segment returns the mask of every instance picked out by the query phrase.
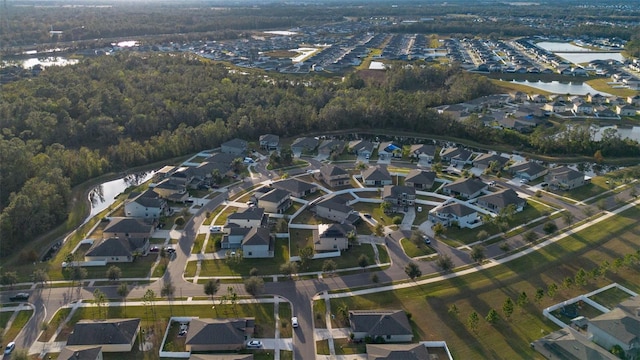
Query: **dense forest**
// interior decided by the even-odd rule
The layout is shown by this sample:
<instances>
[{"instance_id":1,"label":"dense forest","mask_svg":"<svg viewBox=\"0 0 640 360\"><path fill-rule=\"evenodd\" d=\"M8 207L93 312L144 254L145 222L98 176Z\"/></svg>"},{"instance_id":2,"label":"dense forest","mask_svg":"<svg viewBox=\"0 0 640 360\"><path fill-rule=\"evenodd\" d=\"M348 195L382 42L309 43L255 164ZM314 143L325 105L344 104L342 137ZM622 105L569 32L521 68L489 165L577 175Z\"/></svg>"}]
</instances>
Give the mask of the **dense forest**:
<instances>
[{"instance_id":1,"label":"dense forest","mask_svg":"<svg viewBox=\"0 0 640 360\"><path fill-rule=\"evenodd\" d=\"M588 6L583 2L550 2L537 6L518 6L502 2L496 3L460 1L438 2L436 7L428 3L398 2L394 8L383 2L351 3L319 4L251 3L224 4L193 2L159 2L149 3L127 2L83 3L79 0L77 7L51 1L45 5L29 1L11 1L0 15L0 48L38 44L52 44L60 42L74 43L77 48L83 48L82 42L97 42L122 37L155 37L162 41L169 39L226 39L242 36L244 32L272 29L285 29L335 23L346 19L371 21L380 31L452 34L463 36L526 36L537 35L580 36L585 35L618 37L627 40L639 32L637 24L640 10L599 1ZM411 24L402 24L403 19L431 18L431 21ZM63 31L58 35L51 36L49 30ZM153 43L150 38L145 38L147 44Z\"/></svg>"},{"instance_id":2,"label":"dense forest","mask_svg":"<svg viewBox=\"0 0 640 360\"><path fill-rule=\"evenodd\" d=\"M109 171L119 171L135 166L216 147L233 136L255 141L263 132L288 137L306 133L363 128L390 129L463 138L486 144L508 143L520 149L552 154L574 153L591 156L600 148L605 156L640 156L637 143L622 140L612 134L605 145L591 141L588 133L577 127L564 129L561 136L553 136L554 128L541 128L529 137L516 132L493 129L471 119L463 122L438 114L432 106L460 102L496 92L496 87L484 77L464 72L454 66L433 65L419 62L410 65L398 63L378 77L362 77L359 72L348 75L345 79L321 77L297 77L271 73L236 71L224 64L214 63L189 54L154 54L121 52L115 55L86 59L74 66L48 68L38 77L3 85L0 89L0 205L1 255L8 255L22 242L28 241L66 219L68 197L72 186Z\"/></svg>"}]
</instances>

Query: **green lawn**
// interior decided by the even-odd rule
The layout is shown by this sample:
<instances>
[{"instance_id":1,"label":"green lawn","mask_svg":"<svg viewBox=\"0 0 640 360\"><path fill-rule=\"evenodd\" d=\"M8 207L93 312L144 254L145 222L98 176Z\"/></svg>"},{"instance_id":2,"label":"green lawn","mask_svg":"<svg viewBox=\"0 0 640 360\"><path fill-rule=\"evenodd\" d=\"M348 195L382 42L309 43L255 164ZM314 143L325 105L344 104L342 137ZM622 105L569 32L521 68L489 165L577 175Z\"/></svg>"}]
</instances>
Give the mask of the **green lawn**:
<instances>
[{"instance_id":1,"label":"green lawn","mask_svg":"<svg viewBox=\"0 0 640 360\"><path fill-rule=\"evenodd\" d=\"M629 299L631 296L627 293L615 287L589 297L592 300L608 308L609 309L613 309L616 305L625 300Z\"/></svg>"},{"instance_id":2,"label":"green lawn","mask_svg":"<svg viewBox=\"0 0 640 360\"><path fill-rule=\"evenodd\" d=\"M342 338L340 339L334 339L334 343L336 355L345 355L362 354L366 353L366 345L364 342L356 343L350 342L349 339Z\"/></svg>"},{"instance_id":3,"label":"green lawn","mask_svg":"<svg viewBox=\"0 0 640 360\"><path fill-rule=\"evenodd\" d=\"M380 204L359 202L352 205L353 208L361 213L370 213L374 219L380 223L385 226L394 224L393 223L392 219L397 216L404 217L404 214L400 213L391 213L387 214L383 212L380 208Z\"/></svg>"},{"instance_id":4,"label":"green lawn","mask_svg":"<svg viewBox=\"0 0 640 360\"><path fill-rule=\"evenodd\" d=\"M332 308L344 303L351 309L390 309L401 308L413 314L412 320L416 323L418 340L446 340L455 358L466 359L490 358L495 359L540 359L539 355L530 348L529 343L557 329L555 325L542 316L542 309L548 306L590 291L613 282L617 282L637 292L640 286L637 282L640 272L637 267L622 267L616 272L609 271L604 278L590 279L588 285L566 289L562 287L562 279L569 276L573 277L578 269L583 268L588 271L605 261L613 263L615 259L631 253L635 254L637 249L637 234L640 228L637 220L640 216L640 208L633 208L607 221L573 235L512 262L468 275L422 286L400 290L332 300ZM505 319L501 309L504 299L508 296L515 300L522 291L527 292L530 302L521 310L517 309L510 319ZM483 318L492 308L498 311L501 319L493 326L481 319L477 332L470 330L466 325L466 318L474 310ZM553 299L546 295L538 305L532 301L537 288L545 288L552 283L559 284L560 289ZM458 309L458 315L450 315L447 308L454 303Z\"/></svg>"},{"instance_id":5,"label":"green lawn","mask_svg":"<svg viewBox=\"0 0 640 360\"><path fill-rule=\"evenodd\" d=\"M378 249L379 256L379 260L381 264L383 264L390 263L390 259L386 246L380 245L376 245Z\"/></svg>"},{"instance_id":6,"label":"green lawn","mask_svg":"<svg viewBox=\"0 0 640 360\"><path fill-rule=\"evenodd\" d=\"M576 200L581 201L601 194L608 190L609 190L609 185L605 181L609 180L604 177L593 177L590 183L584 185L574 189L567 191L551 191L557 194L563 196Z\"/></svg>"},{"instance_id":7,"label":"green lawn","mask_svg":"<svg viewBox=\"0 0 640 360\"><path fill-rule=\"evenodd\" d=\"M86 279L91 279L106 278L106 271L112 264L120 268L122 272L121 278L132 278L147 277L149 274L152 266L156 259L156 255L151 254L145 257L139 257L134 262L128 263L123 263L107 264L106 266L88 267L84 267L87 271L87 275ZM59 264L56 270L50 270L49 272L51 280L70 280L67 272Z\"/></svg>"},{"instance_id":8,"label":"green lawn","mask_svg":"<svg viewBox=\"0 0 640 360\"><path fill-rule=\"evenodd\" d=\"M434 208L432 206L422 205L417 205L416 208L416 213L415 211L416 216L414 220L413 225L419 226L420 225L428 220L429 211ZM419 212L417 210L417 206L421 206L423 211Z\"/></svg>"},{"instance_id":9,"label":"green lawn","mask_svg":"<svg viewBox=\"0 0 640 360\"><path fill-rule=\"evenodd\" d=\"M290 324L290 320L292 316L291 305L287 302L279 303L278 313L280 320L278 326L280 330L280 338L292 338L292 328Z\"/></svg>"},{"instance_id":10,"label":"green lawn","mask_svg":"<svg viewBox=\"0 0 640 360\"><path fill-rule=\"evenodd\" d=\"M9 329L7 329L3 337L3 341L6 343L13 341L29 320L33 314L33 310L23 310L18 313L16 317L12 323Z\"/></svg>"},{"instance_id":11,"label":"green lawn","mask_svg":"<svg viewBox=\"0 0 640 360\"><path fill-rule=\"evenodd\" d=\"M9 311L3 311L5 312L0 312L0 328L4 329L5 327L6 329L6 324L13 314L13 312Z\"/></svg>"},{"instance_id":12,"label":"green lawn","mask_svg":"<svg viewBox=\"0 0 640 360\"><path fill-rule=\"evenodd\" d=\"M302 206L302 204L295 202L294 201L287 211L283 214L288 215L292 215L296 213Z\"/></svg>"},{"instance_id":13,"label":"green lawn","mask_svg":"<svg viewBox=\"0 0 640 360\"><path fill-rule=\"evenodd\" d=\"M316 341L316 346L318 356L319 355L330 355L330 351L329 347L328 340L324 339L326 340L320 340Z\"/></svg>"},{"instance_id":14,"label":"green lawn","mask_svg":"<svg viewBox=\"0 0 640 360\"><path fill-rule=\"evenodd\" d=\"M201 253L204 243L206 236L206 234L202 233L196 236L191 253L196 254Z\"/></svg>"},{"instance_id":15,"label":"green lawn","mask_svg":"<svg viewBox=\"0 0 640 360\"><path fill-rule=\"evenodd\" d=\"M293 219L292 223L313 225L320 224L326 221L319 217L318 217L311 211L307 208L307 209L303 210L300 214Z\"/></svg>"},{"instance_id":16,"label":"green lawn","mask_svg":"<svg viewBox=\"0 0 640 360\"><path fill-rule=\"evenodd\" d=\"M223 235L221 234L211 234L207 243L207 246L205 250L205 253L213 253L219 250L220 243L222 239Z\"/></svg>"},{"instance_id":17,"label":"green lawn","mask_svg":"<svg viewBox=\"0 0 640 360\"><path fill-rule=\"evenodd\" d=\"M53 335L57 329L60 324L64 321L71 311L71 308L60 308L55 314L49 322L46 331L43 331L38 341L48 341Z\"/></svg>"},{"instance_id":18,"label":"green lawn","mask_svg":"<svg viewBox=\"0 0 640 360\"><path fill-rule=\"evenodd\" d=\"M306 229L290 229L290 245L291 247L290 252L292 256L298 256L300 250L307 246L313 247L313 231Z\"/></svg>"},{"instance_id":19,"label":"green lawn","mask_svg":"<svg viewBox=\"0 0 640 360\"><path fill-rule=\"evenodd\" d=\"M223 225L226 223L227 217L231 214L238 212L239 208L230 206L221 211L216 220L214 224L215 225Z\"/></svg>"},{"instance_id":20,"label":"green lawn","mask_svg":"<svg viewBox=\"0 0 640 360\"><path fill-rule=\"evenodd\" d=\"M275 257L262 259L244 259L236 264L230 263L225 260L203 260L201 264L201 269L200 276L228 276L232 275L241 276L249 276L250 270L254 267L260 269L261 274L278 274L280 265L288 261L289 256L288 243L288 239L277 239L275 245ZM187 267L185 271L185 276L188 277L194 276L195 272L195 261L187 262Z\"/></svg>"},{"instance_id":21,"label":"green lawn","mask_svg":"<svg viewBox=\"0 0 640 360\"><path fill-rule=\"evenodd\" d=\"M407 238L402 238L401 243L402 247L407 256L413 258L428 255L436 253L431 247L422 242L417 245Z\"/></svg>"},{"instance_id":22,"label":"green lawn","mask_svg":"<svg viewBox=\"0 0 640 360\"><path fill-rule=\"evenodd\" d=\"M375 255L372 246L369 244L364 244L362 245L356 245L351 247L347 250L342 252L342 256L331 258L336 264L338 269L358 267L358 258L364 253L369 259L369 265L374 264L374 257ZM316 260L310 260L309 265L307 269L302 269L299 271L321 271L323 264L326 259L318 259Z\"/></svg>"},{"instance_id":23,"label":"green lawn","mask_svg":"<svg viewBox=\"0 0 640 360\"><path fill-rule=\"evenodd\" d=\"M319 300L313 300L313 306L314 322L315 328L323 329L327 329L326 322L326 308L325 299Z\"/></svg>"}]
</instances>

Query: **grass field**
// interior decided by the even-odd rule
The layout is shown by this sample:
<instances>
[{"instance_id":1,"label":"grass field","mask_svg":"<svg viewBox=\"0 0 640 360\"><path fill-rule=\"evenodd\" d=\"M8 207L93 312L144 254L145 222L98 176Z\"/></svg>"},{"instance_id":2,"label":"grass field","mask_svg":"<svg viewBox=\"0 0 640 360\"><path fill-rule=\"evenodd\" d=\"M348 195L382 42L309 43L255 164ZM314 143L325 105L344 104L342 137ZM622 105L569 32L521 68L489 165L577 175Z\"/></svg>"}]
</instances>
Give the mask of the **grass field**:
<instances>
[{"instance_id":1,"label":"grass field","mask_svg":"<svg viewBox=\"0 0 640 360\"><path fill-rule=\"evenodd\" d=\"M21 310L17 315L11 324L11 325L5 332L3 337L3 341L9 343L7 342L13 341L29 320L33 314L33 310Z\"/></svg>"},{"instance_id":2,"label":"grass field","mask_svg":"<svg viewBox=\"0 0 640 360\"><path fill-rule=\"evenodd\" d=\"M201 269L200 276L248 276L250 271L254 267L260 269L261 274L278 274L280 265L289 260L288 239L277 239L275 245L276 249L274 258L256 259L244 259L238 263L232 263L225 260L203 260L201 263ZM185 271L185 277L191 277L195 275L196 261L189 261Z\"/></svg>"},{"instance_id":3,"label":"grass field","mask_svg":"<svg viewBox=\"0 0 640 360\"><path fill-rule=\"evenodd\" d=\"M589 298L604 306L610 309L612 309L621 302L630 298L630 295L616 287L612 288L604 291L594 295Z\"/></svg>"},{"instance_id":4,"label":"grass field","mask_svg":"<svg viewBox=\"0 0 640 360\"><path fill-rule=\"evenodd\" d=\"M630 89L618 88L614 88L606 83L610 82L610 78L600 78L591 80L584 82L596 90L608 93L616 96L623 97L633 96L637 94L637 91Z\"/></svg>"},{"instance_id":5,"label":"grass field","mask_svg":"<svg viewBox=\"0 0 640 360\"><path fill-rule=\"evenodd\" d=\"M344 303L351 309L400 308L413 314L412 320L416 323L419 340L445 340L452 351L454 358L467 359L489 358L494 359L540 359L539 355L528 346L530 342L558 329L555 325L541 315L541 311L545 307L590 291L613 282L617 282L635 291L640 288L638 281L640 270L637 265L607 272L605 277L590 279L588 285L581 287L562 288L563 278L574 276L578 269L583 268L587 271L598 266L605 260L610 263L627 254L635 254L637 249L637 235L640 230L637 220L640 216L640 209L636 207L624 212L608 221L570 236L537 252L508 263L465 276L423 286L395 291L332 300L332 308ZM476 333L466 326L467 317L474 310L483 318L493 307L500 315L500 319L494 326L481 319ZM510 319L506 319L502 311L502 304L507 296L514 300L524 290L531 301L521 309L516 308ZM532 301L537 288L546 289L550 283L559 284L559 290L553 299L546 295L539 304ZM448 314L448 307L454 303L459 311L458 315Z\"/></svg>"},{"instance_id":6,"label":"grass field","mask_svg":"<svg viewBox=\"0 0 640 360\"><path fill-rule=\"evenodd\" d=\"M290 320L292 316L291 306L288 302L286 303L279 303L278 313L280 322L276 325L278 325L280 332L280 338L292 338L292 328L290 324Z\"/></svg>"},{"instance_id":7,"label":"grass field","mask_svg":"<svg viewBox=\"0 0 640 360\"><path fill-rule=\"evenodd\" d=\"M193 254L197 254L201 252L203 247L206 236L206 234L202 233L196 236L191 253Z\"/></svg>"},{"instance_id":8,"label":"grass field","mask_svg":"<svg viewBox=\"0 0 640 360\"><path fill-rule=\"evenodd\" d=\"M401 240L401 244L403 249L407 256L413 258L428 255L436 253L431 247L422 242L417 245L409 239L405 238Z\"/></svg>"},{"instance_id":9,"label":"grass field","mask_svg":"<svg viewBox=\"0 0 640 360\"><path fill-rule=\"evenodd\" d=\"M45 331L43 331L38 341L48 341L53 335L56 331L58 327L66 318L71 311L71 308L60 308L55 314L49 322L47 327Z\"/></svg>"}]
</instances>

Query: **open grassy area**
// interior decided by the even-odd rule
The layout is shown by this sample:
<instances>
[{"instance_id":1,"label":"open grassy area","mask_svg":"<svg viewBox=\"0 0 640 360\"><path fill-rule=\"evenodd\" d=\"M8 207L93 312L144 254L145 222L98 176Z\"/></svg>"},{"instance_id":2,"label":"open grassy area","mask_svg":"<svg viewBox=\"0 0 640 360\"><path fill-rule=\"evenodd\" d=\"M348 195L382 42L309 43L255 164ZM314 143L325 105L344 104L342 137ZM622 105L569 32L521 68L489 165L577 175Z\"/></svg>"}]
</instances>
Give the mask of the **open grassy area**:
<instances>
[{"instance_id":1,"label":"open grassy area","mask_svg":"<svg viewBox=\"0 0 640 360\"><path fill-rule=\"evenodd\" d=\"M392 219L396 216L404 217L404 214L400 213L384 213L380 207L380 204L359 202L352 205L353 208L361 213L367 213L371 214L374 219L380 223L385 226L394 224L393 223Z\"/></svg>"},{"instance_id":2,"label":"open grassy area","mask_svg":"<svg viewBox=\"0 0 640 360\"><path fill-rule=\"evenodd\" d=\"M48 341L53 335L56 331L59 326L66 318L71 311L71 308L60 308L55 314L49 322L47 328L42 333L38 340L41 341Z\"/></svg>"},{"instance_id":3,"label":"open grassy area","mask_svg":"<svg viewBox=\"0 0 640 360\"><path fill-rule=\"evenodd\" d=\"M315 328L323 329L327 329L326 320L326 308L325 299L319 300L313 300L313 306L314 322Z\"/></svg>"},{"instance_id":4,"label":"open grassy area","mask_svg":"<svg viewBox=\"0 0 640 360\"><path fill-rule=\"evenodd\" d=\"M431 247L422 242L417 245L409 239L405 238L401 240L401 244L403 249L407 256L412 258L433 254L436 252Z\"/></svg>"},{"instance_id":5,"label":"open grassy area","mask_svg":"<svg viewBox=\"0 0 640 360\"><path fill-rule=\"evenodd\" d=\"M517 260L479 272L423 286L388 292L332 300L332 308L344 303L351 309L403 309L415 315L411 319L416 322L419 340L446 340L455 358L466 359L490 358L495 359L537 359L541 358L529 346L530 342L556 330L556 326L541 315L542 309L548 306L590 291L613 282L617 282L635 291L640 288L637 280L640 275L638 266L618 268L617 272L608 271L604 277L589 280L587 286L564 288L561 284L564 277L573 277L579 268L583 268L587 271L599 266L605 260L610 263L627 254L637 252L637 234L640 228L637 220L640 216L640 208L633 208L607 221L573 235ZM483 318L493 307L500 315L500 319L494 326L481 319L476 333L466 326L467 317L474 310ZM502 311L502 304L507 296L515 300L524 290L531 301L521 309L517 307L510 319L506 319ZM545 289L552 283L558 284L560 289L553 299L546 295L539 304L532 301L537 288ZM449 314L448 309L454 303L459 311L456 316Z\"/></svg>"},{"instance_id":6,"label":"open grassy area","mask_svg":"<svg viewBox=\"0 0 640 360\"><path fill-rule=\"evenodd\" d=\"M302 224L313 225L320 224L327 221L317 216L311 211L307 208L304 210L297 216L293 219L292 223L298 224Z\"/></svg>"},{"instance_id":7,"label":"open grassy area","mask_svg":"<svg viewBox=\"0 0 640 360\"><path fill-rule=\"evenodd\" d=\"M290 229L290 245L291 247L290 252L292 256L299 256L299 251L305 247L309 246L313 247L313 234L312 230L304 229Z\"/></svg>"},{"instance_id":8,"label":"open grassy area","mask_svg":"<svg viewBox=\"0 0 640 360\"><path fill-rule=\"evenodd\" d=\"M356 343L350 342L349 339L343 338L339 339L334 339L334 343L336 355L343 355L362 354L366 353L366 345L364 342Z\"/></svg>"},{"instance_id":9,"label":"open grassy area","mask_svg":"<svg viewBox=\"0 0 640 360\"><path fill-rule=\"evenodd\" d=\"M328 340L317 340L316 343L317 354L320 355L330 355L330 351L328 343Z\"/></svg>"},{"instance_id":10,"label":"open grassy area","mask_svg":"<svg viewBox=\"0 0 640 360\"><path fill-rule=\"evenodd\" d=\"M287 302L279 303L278 313L280 322L276 325L278 325L280 332L280 338L288 338L292 337L292 328L290 324L290 320L292 316L291 305Z\"/></svg>"},{"instance_id":11,"label":"open grassy area","mask_svg":"<svg viewBox=\"0 0 640 360\"><path fill-rule=\"evenodd\" d=\"M348 250L343 251L340 257L331 258L336 264L338 269L358 267L358 258L363 254L369 258L369 265L374 264L374 257L375 255L372 246L368 244L351 246ZM316 260L310 260L309 265L307 269L301 269L301 271L321 271L323 264L326 259L318 259Z\"/></svg>"},{"instance_id":12,"label":"open grassy area","mask_svg":"<svg viewBox=\"0 0 640 360\"><path fill-rule=\"evenodd\" d=\"M378 249L380 263L384 264L386 263L390 263L390 259L386 246L380 245L376 245Z\"/></svg>"},{"instance_id":13,"label":"open grassy area","mask_svg":"<svg viewBox=\"0 0 640 360\"><path fill-rule=\"evenodd\" d=\"M200 253L202 250L206 236L206 234L202 233L196 236L191 253L194 254Z\"/></svg>"},{"instance_id":14,"label":"open grassy area","mask_svg":"<svg viewBox=\"0 0 640 360\"><path fill-rule=\"evenodd\" d=\"M219 248L223 235L221 234L211 234L209 237L205 251L205 253L213 253L219 250Z\"/></svg>"},{"instance_id":15,"label":"open grassy area","mask_svg":"<svg viewBox=\"0 0 640 360\"><path fill-rule=\"evenodd\" d=\"M9 311L3 311L5 312L0 312L0 328L4 329L5 327L6 329L6 324L13 314L13 312Z\"/></svg>"},{"instance_id":16,"label":"open grassy area","mask_svg":"<svg viewBox=\"0 0 640 360\"><path fill-rule=\"evenodd\" d=\"M14 340L19 333L24 327L31 317L33 313L33 310L21 310L17 315L11 325L9 329L7 329L3 337L3 342L7 343Z\"/></svg>"},{"instance_id":17,"label":"open grassy area","mask_svg":"<svg viewBox=\"0 0 640 360\"><path fill-rule=\"evenodd\" d=\"M627 293L623 291L616 287L615 287L594 295L590 297L590 299L608 308L609 309L613 309L616 305L625 300L629 299L631 296Z\"/></svg>"},{"instance_id":18,"label":"open grassy area","mask_svg":"<svg viewBox=\"0 0 640 360\"><path fill-rule=\"evenodd\" d=\"M590 183L584 185L574 189L567 191L551 191L554 193L573 199L580 201L596 196L603 193L609 189L609 185L605 183L608 179L604 177L593 177Z\"/></svg>"},{"instance_id":19,"label":"open grassy area","mask_svg":"<svg viewBox=\"0 0 640 360\"><path fill-rule=\"evenodd\" d=\"M128 263L107 264L106 266L86 267L87 273L86 279L95 279L106 278L106 271L112 264L120 268L122 272L121 278L130 278L147 277L149 274L152 266L156 259L156 255L151 254L145 257L139 257L134 262ZM49 271L51 281L52 280L70 280L68 272L63 269L60 264L54 268L57 269Z\"/></svg>"},{"instance_id":20,"label":"open grassy area","mask_svg":"<svg viewBox=\"0 0 640 360\"><path fill-rule=\"evenodd\" d=\"M232 275L239 276L249 276L250 270L254 267L258 268L261 274L278 274L280 265L289 260L288 239L277 239L275 243L275 258L255 259L256 258L244 259L237 263L229 262L225 260L203 260L201 264L201 269L200 276L228 276ZM187 265L185 272L186 277L194 276L195 272L195 261L189 261Z\"/></svg>"},{"instance_id":21,"label":"open grassy area","mask_svg":"<svg viewBox=\"0 0 640 360\"><path fill-rule=\"evenodd\" d=\"M629 96L633 96L637 94L637 91L631 89L619 88L615 88L607 84L607 83L611 81L608 77L605 78L599 78L591 80L584 82L596 90L608 93L617 96L625 98Z\"/></svg>"}]
</instances>

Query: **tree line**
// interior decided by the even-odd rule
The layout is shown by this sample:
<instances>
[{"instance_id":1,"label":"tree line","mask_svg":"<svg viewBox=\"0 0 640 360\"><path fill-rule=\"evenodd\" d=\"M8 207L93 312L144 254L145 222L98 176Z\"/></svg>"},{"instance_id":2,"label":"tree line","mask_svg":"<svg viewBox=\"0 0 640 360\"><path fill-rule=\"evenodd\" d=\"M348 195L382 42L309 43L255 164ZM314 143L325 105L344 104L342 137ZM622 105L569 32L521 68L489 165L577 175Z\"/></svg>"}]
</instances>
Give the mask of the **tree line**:
<instances>
[{"instance_id":1,"label":"tree line","mask_svg":"<svg viewBox=\"0 0 640 360\"><path fill-rule=\"evenodd\" d=\"M522 149L550 153L566 150L557 146L543 146L514 131L504 131L462 122L438 113L431 107L469 100L499 91L486 77L464 72L455 66L445 66L416 62L409 66L399 63L375 78L358 73L347 76L344 81L334 77L316 76L299 77L251 70L233 71L225 64L212 62L190 54L120 52L114 55L86 59L74 66L48 68L38 77L3 85L0 92L0 229L2 237L1 256L11 253L19 243L28 241L63 221L67 215L67 203L71 187L109 171L121 171L132 167L217 147L234 136L254 141L260 134L271 133L284 137L295 137L301 134L353 129L388 129L466 139L485 144L510 144ZM550 135L545 141L556 139Z\"/></svg>"}]
</instances>

